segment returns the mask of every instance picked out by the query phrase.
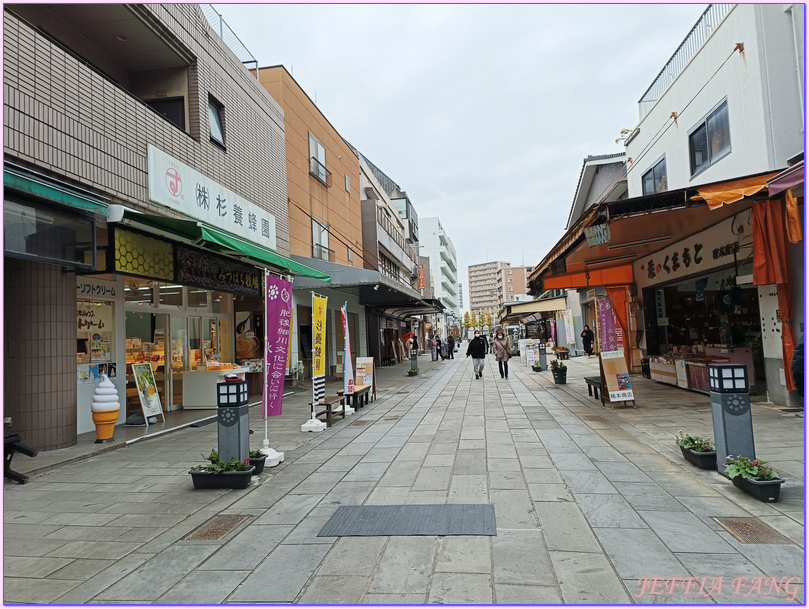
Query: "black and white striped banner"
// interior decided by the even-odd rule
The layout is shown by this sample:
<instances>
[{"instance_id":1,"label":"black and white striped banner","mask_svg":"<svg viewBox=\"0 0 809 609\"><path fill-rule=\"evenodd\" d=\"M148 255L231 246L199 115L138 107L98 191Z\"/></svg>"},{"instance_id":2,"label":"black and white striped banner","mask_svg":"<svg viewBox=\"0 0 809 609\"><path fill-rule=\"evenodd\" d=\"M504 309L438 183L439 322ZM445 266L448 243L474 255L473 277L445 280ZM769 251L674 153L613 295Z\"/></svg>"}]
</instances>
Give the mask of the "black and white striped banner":
<instances>
[{"instance_id":1,"label":"black and white striped banner","mask_svg":"<svg viewBox=\"0 0 809 609\"><path fill-rule=\"evenodd\" d=\"M318 405L322 404L325 397L325 376L319 376L314 378L313 379L313 405Z\"/></svg>"}]
</instances>

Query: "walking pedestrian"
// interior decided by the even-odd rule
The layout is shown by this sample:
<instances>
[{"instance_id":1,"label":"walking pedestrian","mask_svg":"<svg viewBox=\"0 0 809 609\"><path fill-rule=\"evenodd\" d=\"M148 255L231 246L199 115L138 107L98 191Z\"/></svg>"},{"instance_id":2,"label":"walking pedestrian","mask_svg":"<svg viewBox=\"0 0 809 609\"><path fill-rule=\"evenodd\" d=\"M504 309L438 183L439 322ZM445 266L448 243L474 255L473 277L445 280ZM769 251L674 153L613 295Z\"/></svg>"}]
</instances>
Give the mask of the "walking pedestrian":
<instances>
[{"instance_id":1,"label":"walking pedestrian","mask_svg":"<svg viewBox=\"0 0 809 609\"><path fill-rule=\"evenodd\" d=\"M454 360L455 342L455 340L454 336L450 334L448 337L447 342L448 346L449 358Z\"/></svg>"},{"instance_id":2,"label":"walking pedestrian","mask_svg":"<svg viewBox=\"0 0 809 609\"><path fill-rule=\"evenodd\" d=\"M795 348L791 364L791 368L797 392L800 397L804 397L804 335L802 335Z\"/></svg>"},{"instance_id":3,"label":"walking pedestrian","mask_svg":"<svg viewBox=\"0 0 809 609\"><path fill-rule=\"evenodd\" d=\"M580 336L582 337L583 341L583 346L588 358L589 359L592 354L593 348L594 339L595 339L593 331L589 327L589 325L585 325L583 330Z\"/></svg>"},{"instance_id":4,"label":"walking pedestrian","mask_svg":"<svg viewBox=\"0 0 809 609\"><path fill-rule=\"evenodd\" d=\"M487 335L483 334L481 337L484 343L486 353L489 353L491 348L490 345ZM476 332L476 336L480 335L478 334L480 333Z\"/></svg>"},{"instance_id":5,"label":"walking pedestrian","mask_svg":"<svg viewBox=\"0 0 809 609\"><path fill-rule=\"evenodd\" d=\"M508 361L511 357L507 339L503 335L502 331L497 331L493 346L495 358L499 366L499 371L502 378L508 379Z\"/></svg>"},{"instance_id":6,"label":"walking pedestrian","mask_svg":"<svg viewBox=\"0 0 809 609\"><path fill-rule=\"evenodd\" d=\"M475 331L474 337L469 344L466 355L468 357L472 357L474 370L476 379L481 378L485 361L485 357L487 350L487 345L485 341L481 336L480 331Z\"/></svg>"},{"instance_id":7,"label":"walking pedestrian","mask_svg":"<svg viewBox=\"0 0 809 609\"><path fill-rule=\"evenodd\" d=\"M442 342L440 336L436 336L435 338L437 346L438 355L439 355L442 361L444 361L445 357L442 350Z\"/></svg>"}]
</instances>

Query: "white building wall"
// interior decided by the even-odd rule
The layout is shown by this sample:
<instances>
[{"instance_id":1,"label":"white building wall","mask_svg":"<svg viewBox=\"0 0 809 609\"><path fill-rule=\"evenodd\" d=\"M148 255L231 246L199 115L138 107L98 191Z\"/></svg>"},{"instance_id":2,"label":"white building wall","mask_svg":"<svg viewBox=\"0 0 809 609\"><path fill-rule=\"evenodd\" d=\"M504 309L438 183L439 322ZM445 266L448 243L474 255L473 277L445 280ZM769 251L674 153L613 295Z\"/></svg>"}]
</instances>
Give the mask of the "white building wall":
<instances>
[{"instance_id":1,"label":"white building wall","mask_svg":"<svg viewBox=\"0 0 809 609\"><path fill-rule=\"evenodd\" d=\"M460 312L457 275L457 258L451 241L438 217L419 218L420 250L420 255L429 257L435 297L441 300L447 309L453 311L456 317L460 317ZM452 261L454 270L450 267L440 254L443 247ZM442 230L448 246L444 246L441 242L440 234Z\"/></svg>"},{"instance_id":2,"label":"white building wall","mask_svg":"<svg viewBox=\"0 0 809 609\"><path fill-rule=\"evenodd\" d=\"M794 125L803 125L791 12L784 12L784 5L736 5L639 124L640 132L627 145L627 156L633 160L628 178L629 197L642 196L641 177L665 155L668 191L786 167L786 159L803 149L803 132ZM688 134L726 99L728 106L731 152L694 177L690 175ZM660 135L661 128L669 122L673 111L678 113L677 121ZM744 43L744 53L732 52L738 42ZM727 63L717 71L729 55Z\"/></svg>"}]
</instances>

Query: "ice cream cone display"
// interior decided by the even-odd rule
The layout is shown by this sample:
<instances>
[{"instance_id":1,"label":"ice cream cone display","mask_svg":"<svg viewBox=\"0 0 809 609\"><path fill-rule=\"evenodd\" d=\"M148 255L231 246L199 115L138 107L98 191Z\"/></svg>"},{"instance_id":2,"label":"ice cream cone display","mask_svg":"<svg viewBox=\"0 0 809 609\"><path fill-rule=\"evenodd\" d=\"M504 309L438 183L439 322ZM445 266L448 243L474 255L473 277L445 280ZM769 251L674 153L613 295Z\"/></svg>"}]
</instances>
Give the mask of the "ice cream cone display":
<instances>
[{"instance_id":1,"label":"ice cream cone display","mask_svg":"<svg viewBox=\"0 0 809 609\"><path fill-rule=\"evenodd\" d=\"M113 434L115 424L117 420L120 408L118 393L114 385L109 379L106 374L102 374L100 382L94 393L93 400L91 407L93 420L96 426L97 436L95 443L108 443L114 441Z\"/></svg>"}]
</instances>

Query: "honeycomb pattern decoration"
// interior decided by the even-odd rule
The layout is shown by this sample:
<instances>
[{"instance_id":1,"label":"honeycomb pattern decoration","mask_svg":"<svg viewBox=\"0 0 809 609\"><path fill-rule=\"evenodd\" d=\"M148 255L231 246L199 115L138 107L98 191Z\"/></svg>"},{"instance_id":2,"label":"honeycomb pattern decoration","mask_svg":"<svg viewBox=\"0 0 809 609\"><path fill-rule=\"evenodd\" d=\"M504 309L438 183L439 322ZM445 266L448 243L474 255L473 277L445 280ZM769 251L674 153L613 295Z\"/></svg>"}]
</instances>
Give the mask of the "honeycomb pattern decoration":
<instances>
[{"instance_id":1,"label":"honeycomb pattern decoration","mask_svg":"<svg viewBox=\"0 0 809 609\"><path fill-rule=\"evenodd\" d=\"M159 279L175 281L174 249L172 244L137 233L119 229L115 230L115 271Z\"/></svg>"}]
</instances>

